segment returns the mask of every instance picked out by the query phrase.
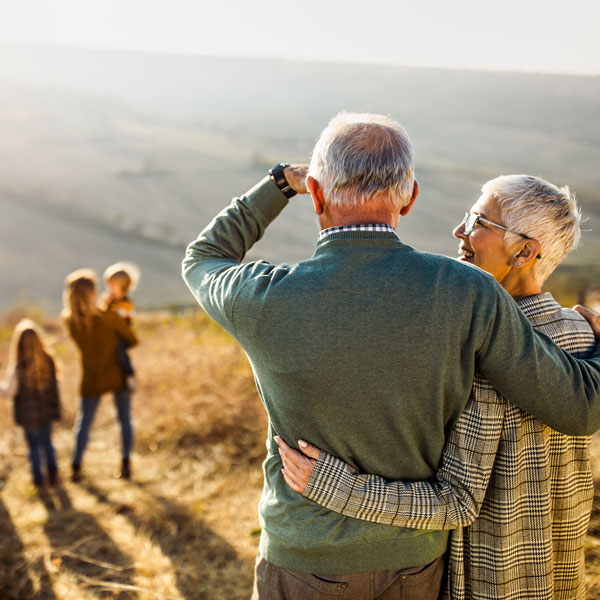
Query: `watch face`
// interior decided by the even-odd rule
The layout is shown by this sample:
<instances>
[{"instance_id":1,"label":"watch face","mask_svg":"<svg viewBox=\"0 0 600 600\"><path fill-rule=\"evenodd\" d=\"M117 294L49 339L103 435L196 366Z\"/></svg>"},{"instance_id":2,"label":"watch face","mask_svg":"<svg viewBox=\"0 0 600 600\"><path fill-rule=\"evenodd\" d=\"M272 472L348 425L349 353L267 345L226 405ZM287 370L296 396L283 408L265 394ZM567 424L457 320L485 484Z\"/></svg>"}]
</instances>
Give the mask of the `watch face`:
<instances>
[{"instance_id":1,"label":"watch face","mask_svg":"<svg viewBox=\"0 0 600 600\"><path fill-rule=\"evenodd\" d=\"M291 164L286 162L282 162L275 165L269 170L269 174L273 175L280 174L283 176L283 169Z\"/></svg>"}]
</instances>

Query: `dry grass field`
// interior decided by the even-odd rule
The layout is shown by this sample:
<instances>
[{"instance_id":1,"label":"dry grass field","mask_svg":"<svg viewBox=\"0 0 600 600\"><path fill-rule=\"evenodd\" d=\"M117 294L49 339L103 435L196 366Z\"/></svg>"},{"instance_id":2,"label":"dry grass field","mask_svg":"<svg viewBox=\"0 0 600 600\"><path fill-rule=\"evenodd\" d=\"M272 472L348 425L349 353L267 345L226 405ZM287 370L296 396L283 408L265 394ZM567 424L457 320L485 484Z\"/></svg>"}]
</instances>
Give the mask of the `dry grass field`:
<instances>
[{"instance_id":1,"label":"dry grass field","mask_svg":"<svg viewBox=\"0 0 600 600\"><path fill-rule=\"evenodd\" d=\"M142 343L132 354L139 373L139 390L134 394L133 409L136 438L132 482L119 480L119 433L110 396L102 400L84 462L84 480L76 485L69 481L69 453L72 447L71 428L76 411L78 371L75 348L67 341L57 321L40 318L49 333L62 368L63 419L53 431L63 477L61 485L38 493L31 484L24 440L12 421L11 403L5 400L0 406L0 589L1 599L71 600L109 598L149 600L244 599L250 596L254 558L258 541L257 505L262 485L261 463L264 453L266 421L245 356L231 339L199 312L180 316L165 312L138 316L138 329ZM598 493L590 528L587 551L589 598L600 598L600 497ZM4 372L11 328L22 314L16 309L0 321L0 370ZM600 477L600 438L594 440L595 473Z\"/></svg>"},{"instance_id":2,"label":"dry grass field","mask_svg":"<svg viewBox=\"0 0 600 600\"><path fill-rule=\"evenodd\" d=\"M54 347L63 369L62 394L64 419L54 429L54 440L63 477L61 486L38 493L31 483L22 431L13 425L10 401L0 406L0 578L0 598L51 600L113 598L166 599L248 599L258 538L257 505L262 485L261 462L263 457L266 421L245 356L224 332L199 313L180 318L164 312L138 318L138 328L143 344L131 353L139 371L139 390L134 394L133 409L136 440L131 483L115 478L120 466L119 433L111 397L102 399L83 464L84 478L80 485L69 482L71 430L76 410L78 373L76 352L56 321L43 322L55 342ZM19 314L5 315L0 344L2 370L6 362L9 330Z\"/></svg>"}]
</instances>

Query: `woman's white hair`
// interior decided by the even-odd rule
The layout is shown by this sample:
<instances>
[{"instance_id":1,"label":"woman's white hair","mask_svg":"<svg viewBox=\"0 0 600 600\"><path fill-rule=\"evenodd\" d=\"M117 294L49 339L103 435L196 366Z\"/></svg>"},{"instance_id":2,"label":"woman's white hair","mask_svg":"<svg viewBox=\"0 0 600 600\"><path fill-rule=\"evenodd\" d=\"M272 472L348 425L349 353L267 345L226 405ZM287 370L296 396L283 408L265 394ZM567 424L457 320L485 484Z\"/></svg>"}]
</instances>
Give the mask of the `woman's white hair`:
<instances>
[{"instance_id":1,"label":"woman's white hair","mask_svg":"<svg viewBox=\"0 0 600 600\"><path fill-rule=\"evenodd\" d=\"M534 263L533 276L540 284L544 282L568 253L579 245L581 236L580 226L581 214L574 195L567 186L560 188L540 178L527 175L507 175L488 181L482 188L482 193L493 196L496 200L505 226L540 241L541 249L541 258ZM509 247L523 239L519 236L506 231L505 240Z\"/></svg>"},{"instance_id":2,"label":"woman's white hair","mask_svg":"<svg viewBox=\"0 0 600 600\"><path fill-rule=\"evenodd\" d=\"M398 210L409 204L412 196L414 179L413 152L409 136L403 127L389 117L375 114L342 112L334 117L321 134L314 148L308 174L315 178L321 186L326 202L339 206L348 206L364 204L375 196L386 205Z\"/></svg>"}]
</instances>

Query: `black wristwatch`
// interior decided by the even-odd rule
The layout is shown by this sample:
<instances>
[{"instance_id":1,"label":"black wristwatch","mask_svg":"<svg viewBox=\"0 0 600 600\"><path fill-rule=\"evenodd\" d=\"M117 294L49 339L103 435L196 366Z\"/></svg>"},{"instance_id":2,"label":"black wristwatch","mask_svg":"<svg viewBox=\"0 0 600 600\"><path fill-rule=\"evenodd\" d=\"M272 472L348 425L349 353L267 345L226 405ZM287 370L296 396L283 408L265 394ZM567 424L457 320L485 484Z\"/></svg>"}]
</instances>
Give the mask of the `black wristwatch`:
<instances>
[{"instance_id":1,"label":"black wristwatch","mask_svg":"<svg viewBox=\"0 0 600 600\"><path fill-rule=\"evenodd\" d=\"M269 171L269 175L277 186L281 191L288 199L296 195L298 193L291 188L283 172L284 168L290 166L290 163L284 162L275 164Z\"/></svg>"}]
</instances>

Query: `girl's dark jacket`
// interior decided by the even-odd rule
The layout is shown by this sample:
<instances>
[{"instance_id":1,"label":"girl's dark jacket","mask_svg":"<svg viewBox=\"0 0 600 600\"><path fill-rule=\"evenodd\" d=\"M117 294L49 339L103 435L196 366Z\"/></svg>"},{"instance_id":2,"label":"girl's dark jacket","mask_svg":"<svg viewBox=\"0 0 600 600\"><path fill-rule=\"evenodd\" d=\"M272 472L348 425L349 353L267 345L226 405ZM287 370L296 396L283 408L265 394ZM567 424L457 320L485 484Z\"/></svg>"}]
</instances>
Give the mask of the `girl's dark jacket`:
<instances>
[{"instance_id":1,"label":"girl's dark jacket","mask_svg":"<svg viewBox=\"0 0 600 600\"><path fill-rule=\"evenodd\" d=\"M60 419L61 407L55 367L53 360L47 356L50 368L50 377L47 385L40 389L29 379L25 375L25 371L22 365L17 365L16 374L18 385L18 390L14 398L14 415L16 423L28 429L38 428L47 425L52 421Z\"/></svg>"}]
</instances>

